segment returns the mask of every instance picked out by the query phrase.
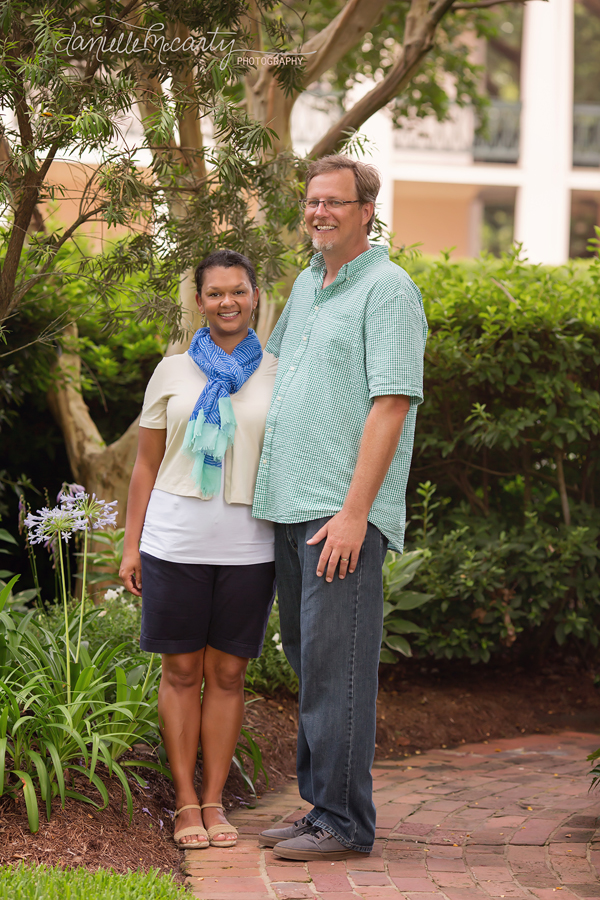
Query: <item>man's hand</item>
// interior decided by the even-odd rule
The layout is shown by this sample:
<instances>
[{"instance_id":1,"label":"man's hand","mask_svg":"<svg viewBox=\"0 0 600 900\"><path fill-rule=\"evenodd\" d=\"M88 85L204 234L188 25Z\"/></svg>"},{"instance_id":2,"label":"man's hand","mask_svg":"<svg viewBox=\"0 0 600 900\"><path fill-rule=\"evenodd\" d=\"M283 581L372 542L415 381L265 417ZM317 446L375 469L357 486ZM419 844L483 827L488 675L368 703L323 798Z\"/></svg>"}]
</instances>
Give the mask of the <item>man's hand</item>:
<instances>
[{"instance_id":1,"label":"man's hand","mask_svg":"<svg viewBox=\"0 0 600 900\"><path fill-rule=\"evenodd\" d=\"M119 575L127 591L132 593L137 596L142 597L141 589L142 585L141 566L141 558L139 552L125 552L120 566Z\"/></svg>"},{"instance_id":2,"label":"man's hand","mask_svg":"<svg viewBox=\"0 0 600 900\"><path fill-rule=\"evenodd\" d=\"M317 567L317 576L321 577L325 571L325 581L332 582L339 561L339 578L343 579L348 571L351 575L355 571L358 561L360 551L364 541L367 529L367 517L350 513L343 508L340 512L333 516L313 537L307 541L307 545L316 545L325 539L325 544L321 553Z\"/></svg>"},{"instance_id":3,"label":"man's hand","mask_svg":"<svg viewBox=\"0 0 600 900\"><path fill-rule=\"evenodd\" d=\"M326 581L331 582L339 561L339 576L342 580L348 571L351 575L355 571L367 528L368 514L379 490L398 446L404 422L410 407L410 397L402 395L375 396L372 408L366 420L354 474L341 511L332 517L306 544L313 545L325 540L325 544L318 563L317 576L322 576L326 569Z\"/></svg>"}]
</instances>

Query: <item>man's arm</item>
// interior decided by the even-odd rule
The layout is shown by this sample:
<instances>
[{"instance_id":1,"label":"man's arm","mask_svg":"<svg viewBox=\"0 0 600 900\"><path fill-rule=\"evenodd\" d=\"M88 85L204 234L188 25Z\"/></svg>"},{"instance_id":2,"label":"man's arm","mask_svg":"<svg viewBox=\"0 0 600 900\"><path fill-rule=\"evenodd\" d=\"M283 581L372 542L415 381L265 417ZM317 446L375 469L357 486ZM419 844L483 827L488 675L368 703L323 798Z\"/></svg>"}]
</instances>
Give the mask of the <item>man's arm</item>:
<instances>
[{"instance_id":1,"label":"man's arm","mask_svg":"<svg viewBox=\"0 0 600 900\"><path fill-rule=\"evenodd\" d=\"M353 574L357 565L360 551L366 534L368 514L389 468L399 443L405 419L410 407L410 397L402 395L387 395L374 397L372 409L366 419L354 474L342 509L306 543L312 546L326 539L317 567L317 576L325 575L326 581L331 582L339 561L339 578L344 578L347 571Z\"/></svg>"}]
</instances>

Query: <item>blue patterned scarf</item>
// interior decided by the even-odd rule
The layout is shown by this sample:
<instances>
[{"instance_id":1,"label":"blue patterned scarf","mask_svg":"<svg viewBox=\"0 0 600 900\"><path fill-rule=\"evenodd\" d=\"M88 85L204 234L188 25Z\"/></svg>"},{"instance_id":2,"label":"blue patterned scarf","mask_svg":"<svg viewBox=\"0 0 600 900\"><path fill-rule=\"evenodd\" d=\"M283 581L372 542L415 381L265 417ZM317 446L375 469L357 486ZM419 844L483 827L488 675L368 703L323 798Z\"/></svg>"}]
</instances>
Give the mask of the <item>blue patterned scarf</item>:
<instances>
[{"instance_id":1,"label":"blue patterned scarf","mask_svg":"<svg viewBox=\"0 0 600 900\"><path fill-rule=\"evenodd\" d=\"M250 328L248 334L229 355L211 340L209 327L203 327L194 334L188 354L206 376L208 380L197 401L187 426L182 448L183 452L195 460L191 474L204 499L209 499L220 491L222 462L226 450L233 444L236 422L229 394L237 392L258 367L263 355L262 347L254 331Z\"/></svg>"}]
</instances>

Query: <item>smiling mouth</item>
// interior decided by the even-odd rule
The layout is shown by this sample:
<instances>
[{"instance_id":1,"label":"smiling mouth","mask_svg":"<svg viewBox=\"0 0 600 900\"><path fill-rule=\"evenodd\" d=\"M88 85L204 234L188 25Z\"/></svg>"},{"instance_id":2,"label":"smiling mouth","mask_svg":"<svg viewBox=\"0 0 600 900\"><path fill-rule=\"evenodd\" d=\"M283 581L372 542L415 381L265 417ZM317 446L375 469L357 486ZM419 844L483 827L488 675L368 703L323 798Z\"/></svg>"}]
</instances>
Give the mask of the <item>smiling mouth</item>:
<instances>
[{"instance_id":1,"label":"smiling mouth","mask_svg":"<svg viewBox=\"0 0 600 900\"><path fill-rule=\"evenodd\" d=\"M233 319L239 315L239 311L236 311L227 313L222 312L218 313L218 316L227 320L229 320Z\"/></svg>"},{"instance_id":2,"label":"smiling mouth","mask_svg":"<svg viewBox=\"0 0 600 900\"><path fill-rule=\"evenodd\" d=\"M318 225L314 226L317 231L323 233L328 232L334 230L336 226L330 225Z\"/></svg>"}]
</instances>

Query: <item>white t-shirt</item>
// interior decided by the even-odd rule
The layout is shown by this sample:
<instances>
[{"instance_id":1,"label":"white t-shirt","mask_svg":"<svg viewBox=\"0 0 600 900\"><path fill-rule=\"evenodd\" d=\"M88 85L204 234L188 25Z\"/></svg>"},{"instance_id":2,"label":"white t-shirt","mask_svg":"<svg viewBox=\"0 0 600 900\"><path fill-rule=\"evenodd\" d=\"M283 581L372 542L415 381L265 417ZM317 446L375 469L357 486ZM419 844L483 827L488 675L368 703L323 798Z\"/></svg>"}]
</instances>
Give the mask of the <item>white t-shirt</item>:
<instances>
[{"instance_id":1,"label":"white t-shirt","mask_svg":"<svg viewBox=\"0 0 600 900\"><path fill-rule=\"evenodd\" d=\"M176 495L153 489L148 506L142 534L140 549L152 556L172 562L220 565L250 565L274 561L274 528L271 522L253 519L250 506L239 504L227 504L223 497L223 478L221 492L209 500Z\"/></svg>"},{"instance_id":2,"label":"white t-shirt","mask_svg":"<svg viewBox=\"0 0 600 900\"><path fill-rule=\"evenodd\" d=\"M265 426L278 362L265 352L260 366L231 399L237 422L233 448L229 448L223 461L220 493L209 500L203 499L191 475L192 461L180 451L188 420L207 379L187 353L163 359L153 375L146 391L140 426L153 429L167 428L166 450L147 509L142 535L140 550L166 561L196 564L231 565L248 565L274 561L274 531L272 523L252 518L252 501Z\"/></svg>"}]
</instances>

